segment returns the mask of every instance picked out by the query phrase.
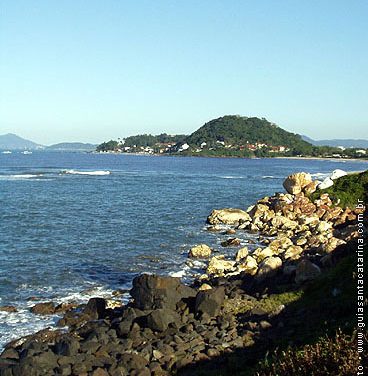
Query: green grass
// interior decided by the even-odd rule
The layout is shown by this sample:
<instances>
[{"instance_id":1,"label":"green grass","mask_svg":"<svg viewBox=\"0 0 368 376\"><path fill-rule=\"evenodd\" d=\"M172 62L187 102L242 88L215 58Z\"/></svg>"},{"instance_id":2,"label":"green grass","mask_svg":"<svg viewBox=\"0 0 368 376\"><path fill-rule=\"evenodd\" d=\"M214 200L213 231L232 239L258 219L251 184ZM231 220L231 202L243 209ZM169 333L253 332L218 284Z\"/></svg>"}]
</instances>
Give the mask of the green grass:
<instances>
[{"instance_id":1,"label":"green grass","mask_svg":"<svg viewBox=\"0 0 368 376\"><path fill-rule=\"evenodd\" d=\"M344 208L348 207L352 209L355 208L356 204L358 203L358 199L363 200L366 204L368 201L368 170L361 173L351 174L342 177L336 180L335 181L333 186L329 188L322 190L318 190L311 195L310 194L310 199L313 201L319 198L321 194L328 193L333 202L337 202L339 199L339 206Z\"/></svg>"}]
</instances>

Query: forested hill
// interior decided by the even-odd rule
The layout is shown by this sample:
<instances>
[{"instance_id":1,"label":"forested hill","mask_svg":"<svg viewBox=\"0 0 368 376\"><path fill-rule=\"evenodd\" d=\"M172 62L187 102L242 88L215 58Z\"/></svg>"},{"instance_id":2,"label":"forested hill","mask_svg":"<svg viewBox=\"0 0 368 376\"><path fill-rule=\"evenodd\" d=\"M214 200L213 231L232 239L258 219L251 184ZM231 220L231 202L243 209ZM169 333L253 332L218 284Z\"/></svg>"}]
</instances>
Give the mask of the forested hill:
<instances>
[{"instance_id":1,"label":"forested hill","mask_svg":"<svg viewBox=\"0 0 368 376\"><path fill-rule=\"evenodd\" d=\"M304 140L300 135L289 132L263 118L234 115L227 115L208 122L190 135L169 135L165 133L155 136L148 134L128 137L122 140L105 142L97 147L97 152L119 152L153 154L162 154L192 156L237 157L284 157L299 156L333 158L367 158L368 150L348 149L344 150L340 148L327 146L315 146Z\"/></svg>"},{"instance_id":2,"label":"forested hill","mask_svg":"<svg viewBox=\"0 0 368 376\"><path fill-rule=\"evenodd\" d=\"M209 121L196 131L186 138L187 144L199 146L205 142L208 147L215 147L219 142L223 142L227 145L240 146L249 144L265 144L269 146L282 146L301 153L304 153L312 149L312 145L302 139L300 135L294 134L283 129L263 118L251 117L244 117L233 115L228 115Z\"/></svg>"},{"instance_id":3,"label":"forested hill","mask_svg":"<svg viewBox=\"0 0 368 376\"><path fill-rule=\"evenodd\" d=\"M152 147L157 144L172 143L176 143L181 141L187 136L183 135L170 135L163 133L158 135L144 134L142 135L130 136L125 139L124 145L131 147L135 145L140 146Z\"/></svg>"}]
</instances>

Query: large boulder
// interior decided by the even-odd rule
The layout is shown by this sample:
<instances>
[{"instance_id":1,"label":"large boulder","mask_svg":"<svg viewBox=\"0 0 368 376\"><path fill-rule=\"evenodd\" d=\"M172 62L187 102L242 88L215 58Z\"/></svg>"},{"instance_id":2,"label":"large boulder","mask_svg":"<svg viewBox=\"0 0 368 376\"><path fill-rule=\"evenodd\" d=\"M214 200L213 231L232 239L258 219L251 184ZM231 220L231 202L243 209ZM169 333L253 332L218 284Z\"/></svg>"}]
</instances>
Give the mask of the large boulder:
<instances>
[{"instance_id":1,"label":"large boulder","mask_svg":"<svg viewBox=\"0 0 368 376\"><path fill-rule=\"evenodd\" d=\"M220 256L214 256L210 261L207 268L206 273L210 275L221 276L222 276L227 272L231 272L233 269L236 263L235 261L227 260L226 261L223 255Z\"/></svg>"},{"instance_id":2,"label":"large boulder","mask_svg":"<svg viewBox=\"0 0 368 376\"><path fill-rule=\"evenodd\" d=\"M277 257L269 257L263 261L262 262L259 266L257 277L259 279L263 279L267 277L271 277L275 275L277 273L277 269L278 269L282 266L282 262L281 258Z\"/></svg>"},{"instance_id":3,"label":"large boulder","mask_svg":"<svg viewBox=\"0 0 368 376\"><path fill-rule=\"evenodd\" d=\"M336 238L337 237L331 237L333 238L329 238L327 242L321 246L323 252L324 251L325 253L329 253L335 250L337 247L346 243L344 240Z\"/></svg>"},{"instance_id":4,"label":"large boulder","mask_svg":"<svg viewBox=\"0 0 368 376\"><path fill-rule=\"evenodd\" d=\"M223 287L217 287L219 288L208 290L198 292L196 297L195 310L196 314L207 314L211 317L217 316L223 304L225 296L225 291Z\"/></svg>"},{"instance_id":5,"label":"large boulder","mask_svg":"<svg viewBox=\"0 0 368 376\"><path fill-rule=\"evenodd\" d=\"M255 275L257 272L258 268L258 264L255 258L249 255L238 265L238 270L246 273L251 275Z\"/></svg>"},{"instance_id":6,"label":"large boulder","mask_svg":"<svg viewBox=\"0 0 368 376\"><path fill-rule=\"evenodd\" d=\"M296 271L295 282L297 283L301 283L312 280L316 278L321 274L321 270L318 266L307 259L305 259L300 262L297 266Z\"/></svg>"},{"instance_id":7,"label":"large boulder","mask_svg":"<svg viewBox=\"0 0 368 376\"><path fill-rule=\"evenodd\" d=\"M274 255L275 253L275 251L269 247L264 247L266 248L259 248L255 250L252 254L252 257L256 258L257 262L259 263L268 257L270 257Z\"/></svg>"},{"instance_id":8,"label":"large boulder","mask_svg":"<svg viewBox=\"0 0 368 376\"><path fill-rule=\"evenodd\" d=\"M52 302L44 302L42 303L38 303L32 307L30 309L31 312L35 314L42 315L51 315L55 313L55 304Z\"/></svg>"},{"instance_id":9,"label":"large boulder","mask_svg":"<svg viewBox=\"0 0 368 376\"><path fill-rule=\"evenodd\" d=\"M162 309L157 309L153 311L146 317L145 324L146 327L151 329L154 331L162 332L164 331L168 328L169 324L179 321L180 317L178 313L172 310L164 308L160 308Z\"/></svg>"},{"instance_id":10,"label":"large boulder","mask_svg":"<svg viewBox=\"0 0 368 376\"><path fill-rule=\"evenodd\" d=\"M251 220L250 216L249 215L246 211L240 209L226 208L225 209L213 210L209 216L208 215L207 221L209 224L213 224L213 225L222 223L225 224L232 225L237 224L241 222L246 222Z\"/></svg>"},{"instance_id":11,"label":"large boulder","mask_svg":"<svg viewBox=\"0 0 368 376\"><path fill-rule=\"evenodd\" d=\"M249 210L248 212L250 216L253 220L256 218L262 217L263 216L270 211L269 206L266 205L261 203L257 203L257 204L247 209Z\"/></svg>"},{"instance_id":12,"label":"large boulder","mask_svg":"<svg viewBox=\"0 0 368 376\"><path fill-rule=\"evenodd\" d=\"M314 180L303 188L303 192L307 195L309 195L315 192L320 181L316 180Z\"/></svg>"},{"instance_id":13,"label":"large boulder","mask_svg":"<svg viewBox=\"0 0 368 376\"><path fill-rule=\"evenodd\" d=\"M189 257L194 258L206 258L210 257L211 253L212 252L210 247L205 244L200 244L190 249L189 253Z\"/></svg>"},{"instance_id":14,"label":"large boulder","mask_svg":"<svg viewBox=\"0 0 368 376\"><path fill-rule=\"evenodd\" d=\"M303 248L297 245L291 245L291 246L287 248L287 249L283 255L286 260L288 259L295 260L299 259L303 251Z\"/></svg>"},{"instance_id":15,"label":"large boulder","mask_svg":"<svg viewBox=\"0 0 368 376\"><path fill-rule=\"evenodd\" d=\"M182 284L181 283L179 278L171 277L163 277L155 275L143 274L133 279L133 287L130 292L134 300L133 306L142 310L165 308L176 310L176 305L181 299L186 298L193 297L197 294L195 290Z\"/></svg>"},{"instance_id":16,"label":"large boulder","mask_svg":"<svg viewBox=\"0 0 368 376\"><path fill-rule=\"evenodd\" d=\"M280 248L282 250L284 250L290 246L294 244L293 243L290 238L289 238L285 236L279 236L274 240L269 243L268 247L275 251L276 252L280 252Z\"/></svg>"},{"instance_id":17,"label":"large boulder","mask_svg":"<svg viewBox=\"0 0 368 376\"><path fill-rule=\"evenodd\" d=\"M295 221L289 219L289 218L282 216L275 216L271 221L271 223L274 228L287 230L291 229L291 230L296 228L298 225L299 224Z\"/></svg>"},{"instance_id":18,"label":"large boulder","mask_svg":"<svg viewBox=\"0 0 368 376\"><path fill-rule=\"evenodd\" d=\"M283 185L287 192L291 194L298 194L302 192L303 188L310 184L312 182L312 178L310 174L303 172L299 172L301 173L296 173L291 175L287 177L283 183Z\"/></svg>"},{"instance_id":19,"label":"large boulder","mask_svg":"<svg viewBox=\"0 0 368 376\"><path fill-rule=\"evenodd\" d=\"M95 320L103 318L105 313L106 307L106 303L105 299L96 297L97 298L90 298L86 306L83 311L84 314L88 315L91 319L95 319Z\"/></svg>"},{"instance_id":20,"label":"large boulder","mask_svg":"<svg viewBox=\"0 0 368 376\"><path fill-rule=\"evenodd\" d=\"M247 247L242 247L244 248L239 249L236 254L235 259L238 262L243 259L247 257L249 253L249 251Z\"/></svg>"}]
</instances>

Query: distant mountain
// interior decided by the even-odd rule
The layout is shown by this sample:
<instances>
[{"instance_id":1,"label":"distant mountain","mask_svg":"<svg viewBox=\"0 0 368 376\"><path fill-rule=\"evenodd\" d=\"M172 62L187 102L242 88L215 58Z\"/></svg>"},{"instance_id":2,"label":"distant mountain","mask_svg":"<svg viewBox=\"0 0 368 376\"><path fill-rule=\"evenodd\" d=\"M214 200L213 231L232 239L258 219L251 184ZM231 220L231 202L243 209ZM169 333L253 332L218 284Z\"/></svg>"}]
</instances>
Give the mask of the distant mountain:
<instances>
[{"instance_id":1,"label":"distant mountain","mask_svg":"<svg viewBox=\"0 0 368 376\"><path fill-rule=\"evenodd\" d=\"M310 138L306 136L302 136L302 139L316 146L327 146L336 147L341 146L347 148L361 148L365 149L368 148L368 140L360 139L342 139L320 140L315 140Z\"/></svg>"},{"instance_id":2,"label":"distant mountain","mask_svg":"<svg viewBox=\"0 0 368 376\"><path fill-rule=\"evenodd\" d=\"M311 144L303 140L300 135L289 132L270 122L263 118L251 117L246 117L235 115L228 115L209 121L200 128L185 139L185 142L189 145L194 145L197 147L204 143L209 147L214 146L220 142L233 145L245 145L248 143L263 143L272 146L284 146L292 150L303 152L312 148Z\"/></svg>"},{"instance_id":3,"label":"distant mountain","mask_svg":"<svg viewBox=\"0 0 368 376\"><path fill-rule=\"evenodd\" d=\"M45 147L44 146L23 138L11 133L9 133L4 135L0 135L0 149L7 150L28 149L34 150L35 149L42 149Z\"/></svg>"},{"instance_id":4,"label":"distant mountain","mask_svg":"<svg viewBox=\"0 0 368 376\"><path fill-rule=\"evenodd\" d=\"M92 144L88 143L72 142L63 142L65 143L60 143L48 146L45 150L62 151L93 151L95 150L97 145Z\"/></svg>"}]
</instances>

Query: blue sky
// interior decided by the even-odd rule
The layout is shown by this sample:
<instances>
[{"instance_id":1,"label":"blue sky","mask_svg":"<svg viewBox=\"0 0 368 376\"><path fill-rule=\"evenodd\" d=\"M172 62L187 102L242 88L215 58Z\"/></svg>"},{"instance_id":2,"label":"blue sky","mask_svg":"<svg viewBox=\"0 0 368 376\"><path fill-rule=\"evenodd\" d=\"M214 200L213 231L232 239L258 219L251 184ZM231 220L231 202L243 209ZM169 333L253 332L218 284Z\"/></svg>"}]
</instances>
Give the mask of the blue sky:
<instances>
[{"instance_id":1,"label":"blue sky","mask_svg":"<svg viewBox=\"0 0 368 376\"><path fill-rule=\"evenodd\" d=\"M227 114L265 117L288 130L315 138L368 138L368 27L368 1L313 0L223 1L159 1L3 0L0 7L0 134L12 132L45 144L63 141L79 141L94 142L141 133L190 133L211 119Z\"/></svg>"}]
</instances>

